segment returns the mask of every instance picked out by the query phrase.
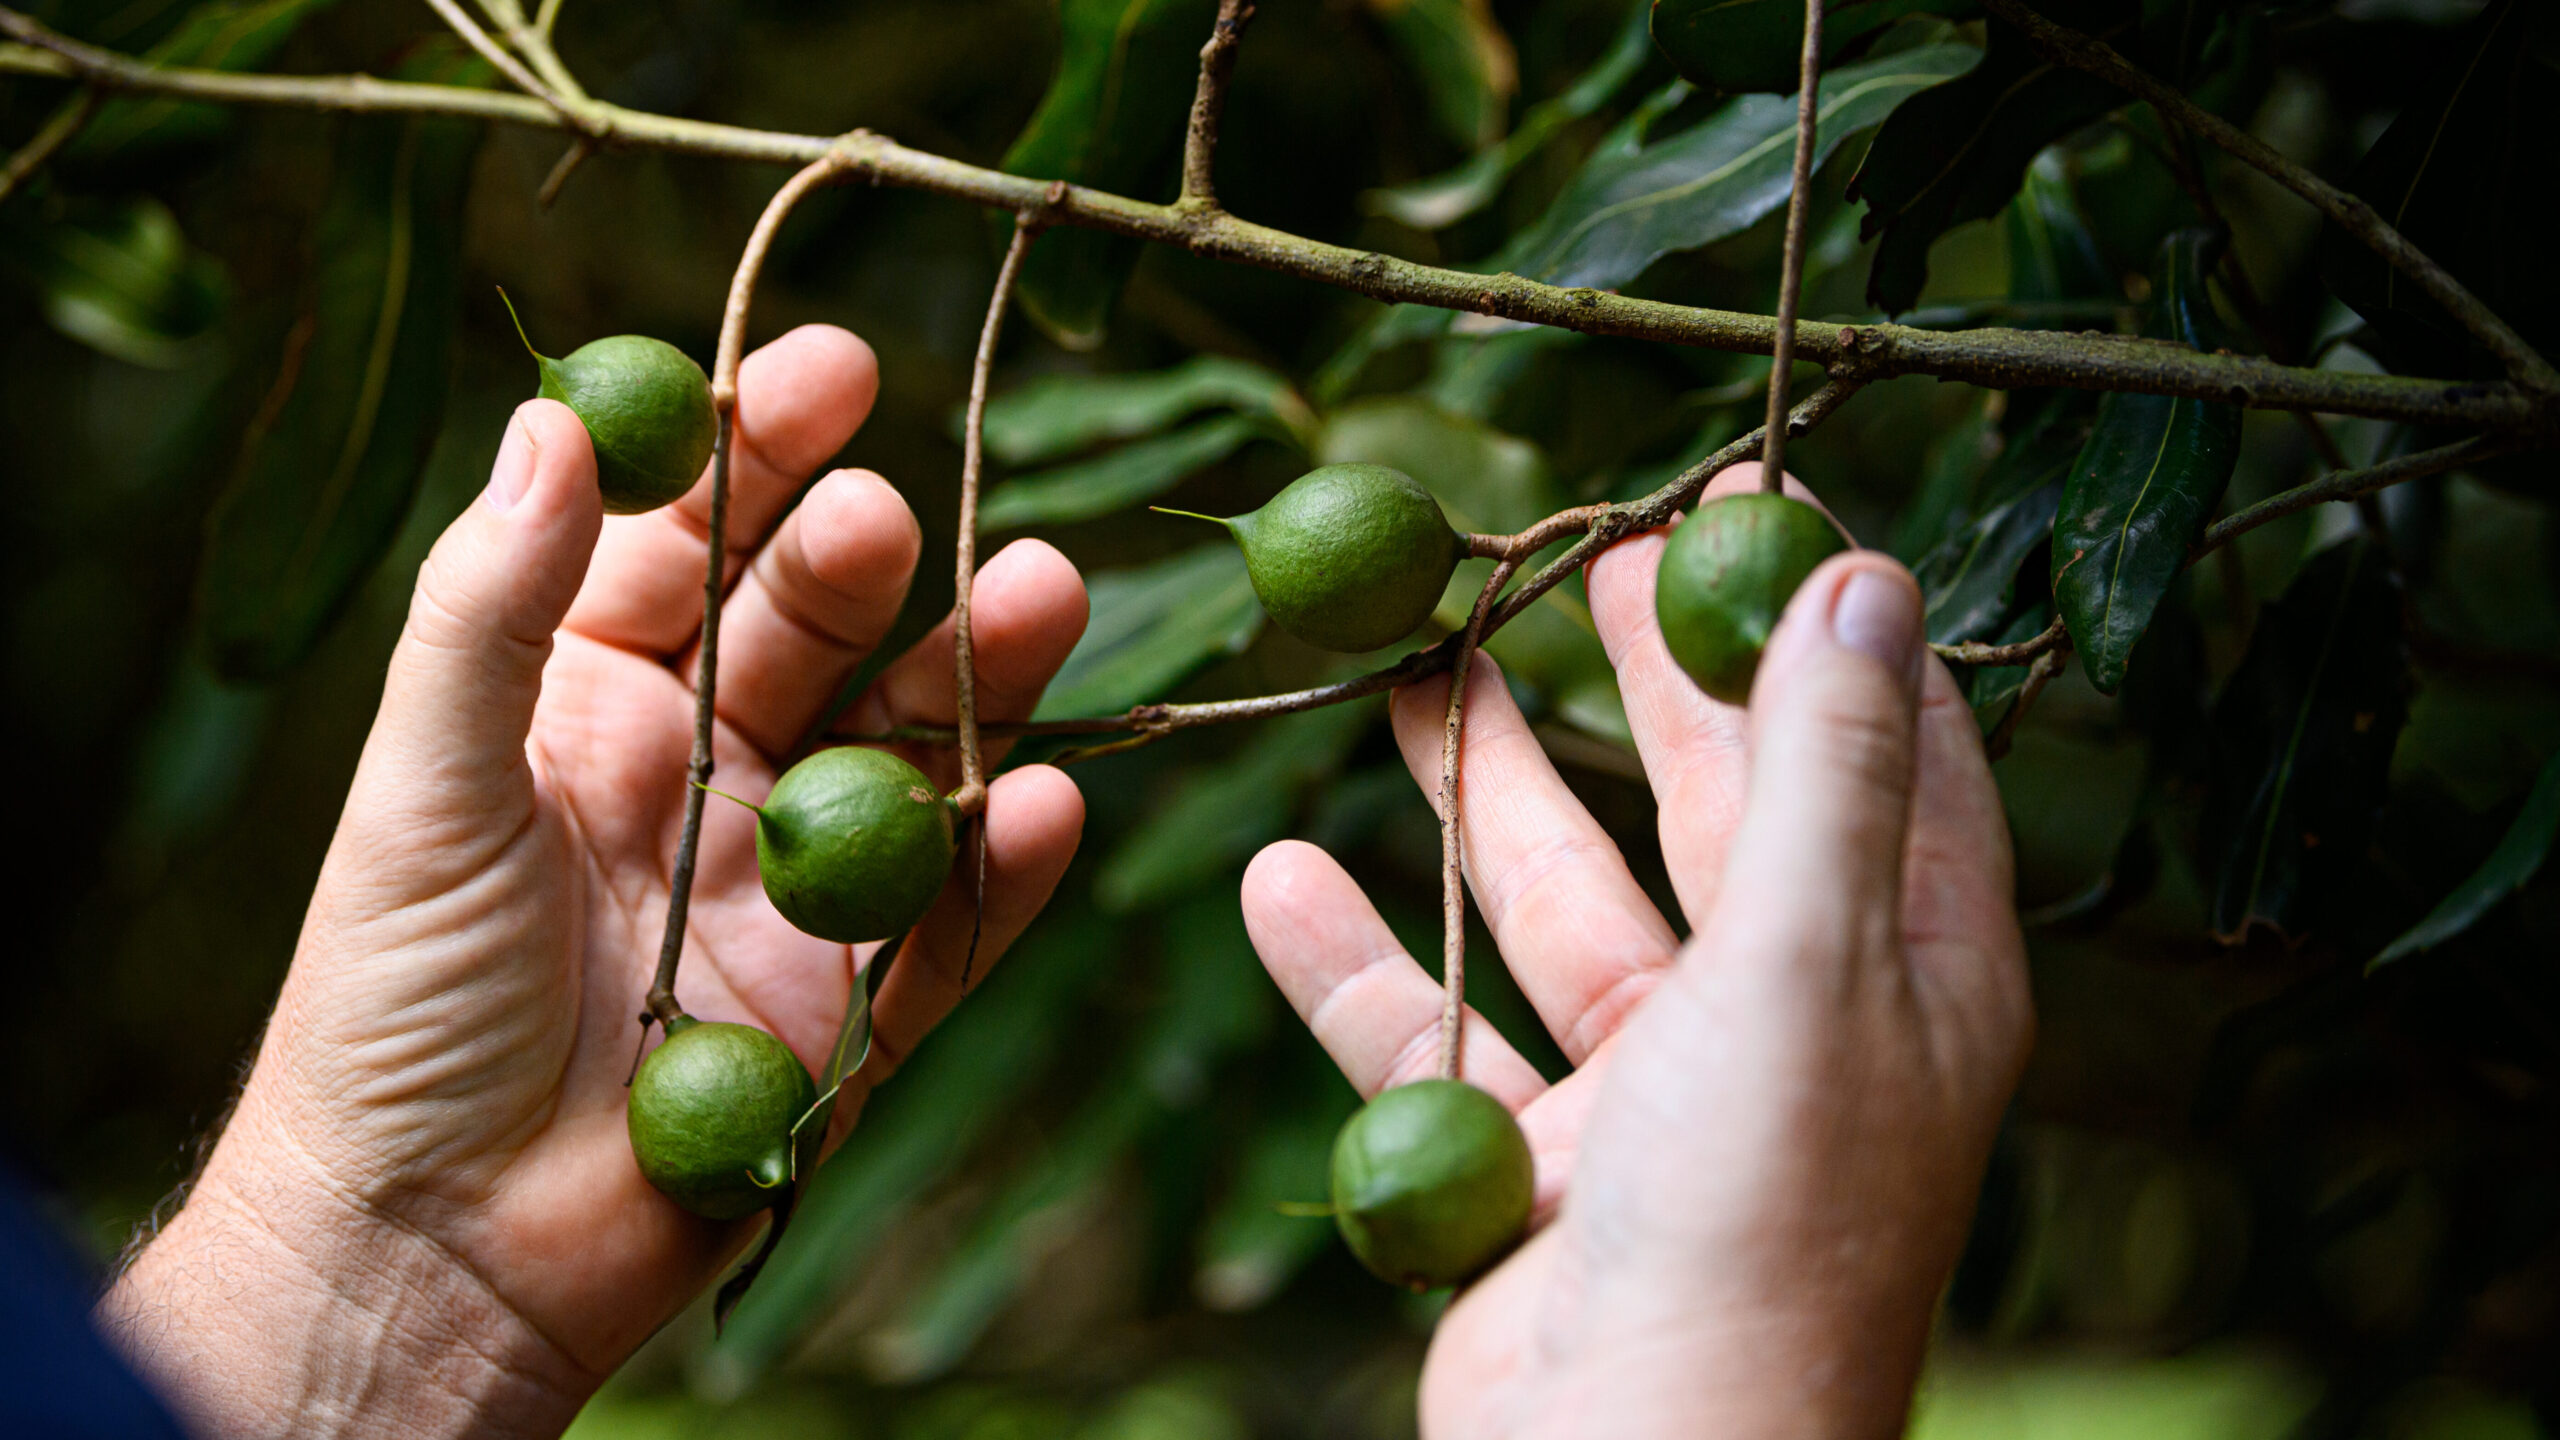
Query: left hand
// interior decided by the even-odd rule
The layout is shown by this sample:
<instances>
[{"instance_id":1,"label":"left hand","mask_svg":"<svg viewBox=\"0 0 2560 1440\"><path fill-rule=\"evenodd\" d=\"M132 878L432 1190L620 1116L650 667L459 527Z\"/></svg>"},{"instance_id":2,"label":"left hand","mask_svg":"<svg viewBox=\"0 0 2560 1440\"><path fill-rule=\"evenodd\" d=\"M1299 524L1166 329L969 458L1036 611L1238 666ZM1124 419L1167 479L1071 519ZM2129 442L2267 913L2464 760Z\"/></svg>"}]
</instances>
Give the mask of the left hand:
<instances>
[{"instance_id":1,"label":"left hand","mask_svg":"<svg viewBox=\"0 0 2560 1440\"><path fill-rule=\"evenodd\" d=\"M687 1215L641 1179L625 1136L625 1084L657 955L684 795L710 486L645 516L602 517L588 434L566 407L537 399L516 411L485 494L449 527L429 558L284 988L235 1114L183 1210L115 1287L102 1316L204 1434L558 1434L599 1382L704 1287L750 1238L755 1221L719 1225ZM878 381L870 348L844 330L810 325L747 359L740 377L715 759L721 787L757 799L899 612L921 543L914 517L880 476L838 470L792 505L810 470L842 446L869 411ZM707 814L679 994L693 1014L769 1028L818 1073L869 952L798 934L762 895L749 813L715 797ZM1083 630L1087 603L1076 571L1049 546L1022 541L983 567L974 611L982 715L1024 717ZM991 795L983 973L1046 901L1077 844L1082 800L1060 771L1026 766L998 780ZM910 938L876 1002L876 1046L839 1101L831 1143L850 1126L865 1096L957 1001L971 923L968 886L954 883ZM845 715L848 730L953 719L953 654L948 621L889 667ZM948 751L909 755L947 786L957 781Z\"/></svg>"}]
</instances>

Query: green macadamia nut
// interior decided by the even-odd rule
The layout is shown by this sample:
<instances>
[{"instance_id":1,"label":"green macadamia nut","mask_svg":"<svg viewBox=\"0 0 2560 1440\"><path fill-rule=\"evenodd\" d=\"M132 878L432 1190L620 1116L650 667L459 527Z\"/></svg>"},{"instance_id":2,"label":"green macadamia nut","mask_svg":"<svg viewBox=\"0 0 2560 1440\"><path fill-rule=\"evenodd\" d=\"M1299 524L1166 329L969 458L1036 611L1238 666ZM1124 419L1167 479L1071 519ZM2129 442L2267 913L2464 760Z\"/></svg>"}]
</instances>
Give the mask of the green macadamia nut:
<instances>
[{"instance_id":1,"label":"green macadamia nut","mask_svg":"<svg viewBox=\"0 0 2560 1440\"><path fill-rule=\"evenodd\" d=\"M1738 706L1747 702L1762 654L1788 602L1815 567L1849 547L1833 522L1813 505L1775 493L1744 493L1709 501L1673 529L1662 552L1656 579L1657 616L1667 649L1681 668L1713 698Z\"/></svg>"},{"instance_id":2,"label":"green macadamia nut","mask_svg":"<svg viewBox=\"0 0 2560 1440\"><path fill-rule=\"evenodd\" d=\"M1322 648L1355 653L1382 648L1404 638L1431 616L1465 548L1431 493L1405 473L1379 464L1345 463L1322 467L1299 478L1254 512L1222 520L1243 549L1251 584L1276 625L1293 636Z\"/></svg>"},{"instance_id":3,"label":"green macadamia nut","mask_svg":"<svg viewBox=\"0 0 2560 1440\"><path fill-rule=\"evenodd\" d=\"M846 746L818 751L786 771L758 811L757 850L760 874L768 897L789 922L810 935L847 944L881 940L910 928L932 904L948 878L956 849L952 808L922 772L886 751Z\"/></svg>"},{"instance_id":4,"label":"green macadamia nut","mask_svg":"<svg viewBox=\"0 0 2560 1440\"><path fill-rule=\"evenodd\" d=\"M629 1091L627 1126L634 1155L648 1183L692 1213L716 1220L738 1219L777 1204L793 1180L792 1127L816 1102L816 1086L796 1056L778 1038L753 1026L679 1018L669 1024L667 1038L639 1068Z\"/></svg>"},{"instance_id":5,"label":"green macadamia nut","mask_svg":"<svg viewBox=\"0 0 2560 1440\"><path fill-rule=\"evenodd\" d=\"M1383 1091L1345 1123L1332 1154L1331 1195L1337 1227L1354 1253L1379 1278L1419 1291L1457 1284L1493 1265L1518 1242L1530 1217L1534 1169L1528 1144L1512 1114L1488 1093L1459 1081L1434 1079Z\"/></svg>"}]
</instances>

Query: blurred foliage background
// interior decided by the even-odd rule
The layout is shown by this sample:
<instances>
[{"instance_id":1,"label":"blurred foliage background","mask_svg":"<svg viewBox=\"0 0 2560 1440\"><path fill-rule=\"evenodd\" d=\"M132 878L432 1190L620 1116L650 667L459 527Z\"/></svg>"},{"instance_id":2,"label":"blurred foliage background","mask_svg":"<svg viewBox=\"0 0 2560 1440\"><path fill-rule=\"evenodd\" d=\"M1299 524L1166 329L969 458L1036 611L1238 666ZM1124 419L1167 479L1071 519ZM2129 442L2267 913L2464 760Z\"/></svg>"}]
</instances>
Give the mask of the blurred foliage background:
<instances>
[{"instance_id":1,"label":"blurred foliage background","mask_svg":"<svg viewBox=\"0 0 2560 1440\"><path fill-rule=\"evenodd\" d=\"M2070 671L2023 724L1999 773L2017 837L2043 1033L1990 1181L1914 1425L1922 1436L2526 1436L2560 1429L2560 888L2542 871L2560 804L2560 531L2548 461L2525 458L2269 525L2172 581L2116 695ZM708 358L733 255L780 172L649 153L599 156L538 207L556 136L119 99L0 211L0 449L15 480L3 708L25 826L7 1143L104 1262L182 1177L256 1041L368 721L420 556L479 485L505 417L536 378L491 288L503 283L546 351L640 330ZM1361 1275L1323 1224L1273 1209L1322 1194L1326 1146L1355 1100L1262 978L1236 915L1236 877L1259 845L1297 834L1341 853L1423 954L1436 940L1436 832L1370 701L1254 727L1195 732L1079 768L1093 820L1056 907L871 1109L723 1340L699 1308L664 1333L588 1412L580 1437L1400 1436L1435 1309ZM1269 692L1351 672L1266 628L1230 548L1138 504L1248 509L1317 460L1386 460L1422 478L1466 529L1509 530L1569 502L1638 495L1757 419L1767 362L1403 311L1251 270L1066 231L1042 242L998 371L987 530L1058 543L1092 580L1095 624L1044 714ZM1219 171L1231 209L1287 230L1413 257L1754 311L1773 304L1790 99L1767 92L1749 44L1681 40L1702 6L1599 0L1266 0L1238 69ZM2249 349L2334 367L2461 374L2473 357L2370 288L2301 205L2076 78L1973 112L1976 130L1886 116L1969 66L2016 64L1963 3L1840 6L1806 312L2132 331L2176 290ZM563 16L560 48L602 98L816 134L866 126L955 157L1162 198L1209 4L1196 0L579 0ZM2118 4L2197 97L2321 172L2392 188L2401 219L2549 350L2554 29L2531 0ZM1937 639L2030 635L2045 623L2053 487L2091 421L2086 402L1907 379L1871 388L1789 458L1859 536L1924 564ZM943 198L864 186L819 193L785 229L757 305L758 339L816 319L858 330L882 357L880 407L844 454L905 490L936 553L952 538L958 405L995 256L988 218ZM52 0L32 12L83 39L189 63L475 79L421 7L387 0ZM1492 643L1566 774L1674 915L1615 689L1572 584ZM2317 473L2312 439L2286 415L2241 423L2226 509ZM2164 236L2216 225L2255 295L2152 266ZM1561 1061L1495 963L1470 996L1551 1072ZM19 143L66 103L58 83L0 87L0 136ZM1915 148L1969 176L1964 200L1928 213L1908 195ZM2353 421L2328 436L2357 463L2434 441ZM898 634L911 638L948 606L947 568L925 564ZM2014 673L1970 677L1991 724ZM2300 723L2270 746L2261 698Z\"/></svg>"}]
</instances>

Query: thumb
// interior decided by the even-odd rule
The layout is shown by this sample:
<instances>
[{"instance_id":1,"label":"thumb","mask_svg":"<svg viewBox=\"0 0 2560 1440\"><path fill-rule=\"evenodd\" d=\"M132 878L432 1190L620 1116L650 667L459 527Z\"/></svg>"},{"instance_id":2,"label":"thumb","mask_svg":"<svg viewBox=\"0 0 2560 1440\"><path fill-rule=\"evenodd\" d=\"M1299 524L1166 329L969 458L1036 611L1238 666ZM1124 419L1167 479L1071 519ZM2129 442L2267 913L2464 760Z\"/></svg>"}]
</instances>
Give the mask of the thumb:
<instances>
[{"instance_id":1,"label":"thumb","mask_svg":"<svg viewBox=\"0 0 2560 1440\"><path fill-rule=\"evenodd\" d=\"M405 794L430 796L436 808L473 810L473 797L504 803L506 782L524 773L524 748L554 634L580 585L601 528L601 505L590 438L576 414L556 401L536 399L519 406L500 445L486 489L444 532L421 568L406 624L389 664L383 697L364 763L367 771L386 763Z\"/></svg>"},{"instance_id":2,"label":"thumb","mask_svg":"<svg viewBox=\"0 0 2560 1440\"><path fill-rule=\"evenodd\" d=\"M1828 561L1801 585L1773 636L1750 697L1751 775L1746 812L1721 894L1753 901L1719 906L1717 929L1731 939L1729 920L1754 931L1752 951L1783 959L1839 965L1893 954L1899 931L1900 886L1915 771L1917 704L1925 658L1918 587L1904 569L1876 551L1858 551Z\"/></svg>"}]
</instances>

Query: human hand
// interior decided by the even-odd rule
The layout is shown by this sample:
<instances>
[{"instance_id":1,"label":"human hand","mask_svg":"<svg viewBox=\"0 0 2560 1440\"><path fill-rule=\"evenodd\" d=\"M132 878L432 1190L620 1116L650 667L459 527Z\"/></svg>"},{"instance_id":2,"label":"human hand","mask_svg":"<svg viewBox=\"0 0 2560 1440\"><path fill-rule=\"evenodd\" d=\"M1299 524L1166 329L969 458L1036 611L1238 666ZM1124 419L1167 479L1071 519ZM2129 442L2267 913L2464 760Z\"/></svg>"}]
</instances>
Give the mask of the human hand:
<instances>
[{"instance_id":1,"label":"human hand","mask_svg":"<svg viewBox=\"0 0 2560 1440\"><path fill-rule=\"evenodd\" d=\"M428 560L278 1005L236 1111L184 1208L120 1281L101 1315L203 1434L557 1434L602 1379L716 1275L750 1237L753 1221L720 1226L685 1214L641 1179L625 1136L625 1083L659 946L690 745L709 486L644 516L602 518L586 430L566 407L537 399L517 409L484 494L446 531ZM715 751L720 786L757 799L899 612L920 545L914 516L877 474L839 470L791 500L867 415L878 384L871 350L844 330L810 325L748 357L740 374ZM716 800L706 814L679 995L697 1016L763 1025L818 1071L872 950L814 940L784 923L761 891L748 812ZM1087 601L1075 569L1047 545L1021 541L986 563L975 588L980 713L993 720L1023 718L1083 630ZM997 780L990 798L983 973L1044 903L1072 855L1083 817L1079 793L1057 769L1027 766ZM840 1139L868 1094L955 1003L972 925L967 885L953 884L908 940L876 1000L874 1050L839 1099L829 1141ZM948 621L883 671L843 719L849 731L953 719L952 631ZM948 751L907 754L945 787L957 781Z\"/></svg>"},{"instance_id":2,"label":"human hand","mask_svg":"<svg viewBox=\"0 0 2560 1440\"><path fill-rule=\"evenodd\" d=\"M1746 712L1707 698L1668 657L1653 616L1658 533L1617 544L1590 568L1590 598L1659 807L1661 848L1693 938L1683 945L1535 742L1489 660L1470 677L1461 787L1465 876L1509 968L1576 1071L1551 1087L1477 1015L1467 1016L1463 1074L1513 1109L1537 1158L1537 1233L1457 1298L1434 1336L1421 1383L1425 1434L1590 1434L1600 1414L1610 1435L1898 1435L1939 1292L1960 1250L1994 1131L2026 1057L2032 1026L2005 824L1970 710L1921 642L1919 594L1901 567L1869 550L1832 559L1804 583L1772 641ZM1244 910L1257 949L1302 1018L1364 1096L1435 1072L1441 987L1402 950L1350 877L1319 849L1287 841L1263 851L1245 876ZM1446 680L1399 691L1392 714L1410 769L1436 795ZM1757 487L1756 465L1722 475L1710 495Z\"/></svg>"}]
</instances>

